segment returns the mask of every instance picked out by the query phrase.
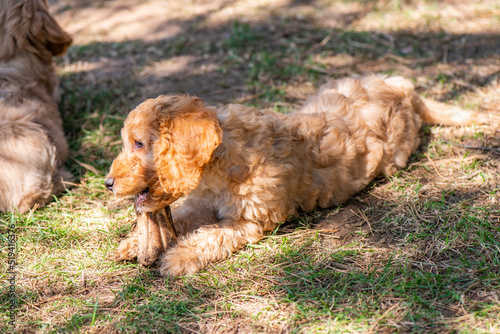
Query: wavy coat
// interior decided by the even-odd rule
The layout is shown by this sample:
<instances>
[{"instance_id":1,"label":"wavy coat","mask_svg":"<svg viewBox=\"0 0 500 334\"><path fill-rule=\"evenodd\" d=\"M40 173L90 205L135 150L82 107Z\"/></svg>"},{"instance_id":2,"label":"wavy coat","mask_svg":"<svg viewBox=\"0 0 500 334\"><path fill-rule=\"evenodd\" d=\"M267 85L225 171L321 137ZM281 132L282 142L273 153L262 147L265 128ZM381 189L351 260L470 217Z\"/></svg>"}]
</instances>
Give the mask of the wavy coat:
<instances>
[{"instance_id":1,"label":"wavy coat","mask_svg":"<svg viewBox=\"0 0 500 334\"><path fill-rule=\"evenodd\" d=\"M58 80L52 60L53 56L63 54L72 42L71 38L58 24L48 11L48 3L44 0L1 0L0 5L0 212L17 211L23 213L34 207L44 205L64 190L63 181L71 179L71 175L62 167L68 156L68 145L64 134L61 117L57 107L59 96L57 89Z\"/></svg>"},{"instance_id":2,"label":"wavy coat","mask_svg":"<svg viewBox=\"0 0 500 334\"><path fill-rule=\"evenodd\" d=\"M225 258L245 245L260 240L266 231L272 231L282 222L300 212L341 204L379 175L391 175L405 166L409 157L419 144L419 130L423 122L438 122L444 124L465 124L479 119L477 115L432 101L425 101L417 95L409 82L399 77L386 78L370 76L360 79L332 80L322 86L317 94L309 99L301 110L289 115L233 104L218 108L206 106L200 98L179 95L163 96L145 101L128 115L122 133L124 148L113 164L105 184L118 195L137 195L137 210L142 211L154 211L171 203L184 195L189 195L182 205L173 211L174 223L177 234L184 235L175 246L166 251L160 261L161 275L175 276L194 273L211 263Z\"/></svg>"}]
</instances>

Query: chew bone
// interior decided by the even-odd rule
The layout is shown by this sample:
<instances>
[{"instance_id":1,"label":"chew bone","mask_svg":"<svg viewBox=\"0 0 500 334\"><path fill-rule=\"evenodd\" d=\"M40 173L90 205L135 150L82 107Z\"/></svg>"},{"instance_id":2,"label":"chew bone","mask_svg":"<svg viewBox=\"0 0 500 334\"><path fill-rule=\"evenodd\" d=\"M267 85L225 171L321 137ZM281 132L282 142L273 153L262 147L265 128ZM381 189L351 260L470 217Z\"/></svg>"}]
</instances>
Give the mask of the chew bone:
<instances>
[{"instance_id":1,"label":"chew bone","mask_svg":"<svg viewBox=\"0 0 500 334\"><path fill-rule=\"evenodd\" d=\"M150 265L154 263L161 253L174 244L178 240L173 225L170 207L168 206L155 212L137 212L137 228L138 244L137 261L143 265Z\"/></svg>"}]
</instances>

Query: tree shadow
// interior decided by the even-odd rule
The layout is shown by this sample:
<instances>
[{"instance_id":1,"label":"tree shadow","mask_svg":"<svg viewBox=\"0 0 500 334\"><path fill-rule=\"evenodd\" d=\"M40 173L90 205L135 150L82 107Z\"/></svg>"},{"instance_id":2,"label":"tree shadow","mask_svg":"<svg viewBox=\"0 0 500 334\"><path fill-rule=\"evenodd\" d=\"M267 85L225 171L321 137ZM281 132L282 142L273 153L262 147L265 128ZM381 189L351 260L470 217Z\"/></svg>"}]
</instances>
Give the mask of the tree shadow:
<instances>
[{"instance_id":1,"label":"tree shadow","mask_svg":"<svg viewBox=\"0 0 500 334\"><path fill-rule=\"evenodd\" d=\"M435 98L445 100L490 84L498 79L498 71L484 70L468 72L468 64L472 62L486 68L500 50L500 34L468 34L414 33L407 31L392 33L390 39L383 33L368 31L350 31L348 23L344 28L328 33L325 29L314 25L314 20L305 18L301 24L293 25L273 19L272 15L250 24L227 21L212 27L195 28L204 20L205 15L199 15L188 20L162 23L154 31L168 30L170 26L183 26L183 30L169 38L155 41L134 40L123 42L98 42L72 47L65 61L67 71L62 76L63 99L61 108L66 121L66 129L76 151L81 150L82 126L88 117L97 112L97 118L105 128L111 122L112 131L116 133L115 117L122 118L141 101L167 93L186 93L202 97L209 104L241 102L262 107L285 104L291 112L298 108L307 95L287 96L285 89L306 82L322 82L329 78L347 75L362 75L375 72L388 73L395 71L412 74L427 74L442 83L449 83L455 87ZM326 68L312 60L321 54L342 55L352 58L346 64ZM311 52L311 46L321 42L329 33L332 38L326 43ZM443 72L441 67L451 63L456 65ZM299 39L307 39L311 43L297 44ZM113 155L106 152L105 160Z\"/></svg>"}]
</instances>

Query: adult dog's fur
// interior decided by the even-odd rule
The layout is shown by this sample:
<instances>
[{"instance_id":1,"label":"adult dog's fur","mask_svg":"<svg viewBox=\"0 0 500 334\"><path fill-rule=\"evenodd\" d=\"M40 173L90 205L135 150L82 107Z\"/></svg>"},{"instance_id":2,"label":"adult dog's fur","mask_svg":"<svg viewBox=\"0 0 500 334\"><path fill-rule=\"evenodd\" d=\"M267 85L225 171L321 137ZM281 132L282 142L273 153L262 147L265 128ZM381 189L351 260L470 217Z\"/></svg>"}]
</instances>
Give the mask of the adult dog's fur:
<instances>
[{"instance_id":1,"label":"adult dog's fur","mask_svg":"<svg viewBox=\"0 0 500 334\"><path fill-rule=\"evenodd\" d=\"M61 118L57 106L58 97L57 87L58 81L52 61L52 56L63 54L73 40L57 23L48 10L47 0L1 0L0 5L0 212L14 211L25 212L36 205L44 205L55 195L59 194L64 188L61 181L72 177L62 166L68 157L68 146L64 135Z\"/></svg>"},{"instance_id":2,"label":"adult dog's fur","mask_svg":"<svg viewBox=\"0 0 500 334\"><path fill-rule=\"evenodd\" d=\"M173 211L174 223L178 235L183 235L175 246L169 249L160 260L160 274L174 276L194 273L211 262L223 259L247 244L257 242L263 235L300 210L309 211L317 207L323 208L342 203L365 186L375 177L382 174L390 175L406 165L408 158L419 143L419 132L422 122L449 124L465 124L479 119L476 115L435 102L427 102L418 96L409 82L399 77L386 78L371 76L359 80L351 79L333 80L321 87L317 95L310 98L302 110L290 115L238 105L231 105L218 109L206 106L200 98L179 95L163 96L145 101L128 115L122 133L124 148L113 163L106 182L107 187L120 196L137 195L136 203L138 211L154 211L171 203L184 195L190 195L181 206Z\"/></svg>"}]
</instances>

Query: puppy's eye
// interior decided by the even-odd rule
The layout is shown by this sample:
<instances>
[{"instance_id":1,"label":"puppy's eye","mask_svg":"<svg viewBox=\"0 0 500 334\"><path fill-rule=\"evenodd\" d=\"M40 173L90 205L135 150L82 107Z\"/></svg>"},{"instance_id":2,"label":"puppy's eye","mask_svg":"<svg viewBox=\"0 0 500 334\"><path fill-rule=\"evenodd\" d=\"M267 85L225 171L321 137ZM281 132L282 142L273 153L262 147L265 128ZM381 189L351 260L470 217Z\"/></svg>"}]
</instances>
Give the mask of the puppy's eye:
<instances>
[{"instance_id":1,"label":"puppy's eye","mask_svg":"<svg viewBox=\"0 0 500 334\"><path fill-rule=\"evenodd\" d=\"M139 149L143 147L145 145L141 142L136 140L134 144L135 146L135 148Z\"/></svg>"}]
</instances>

